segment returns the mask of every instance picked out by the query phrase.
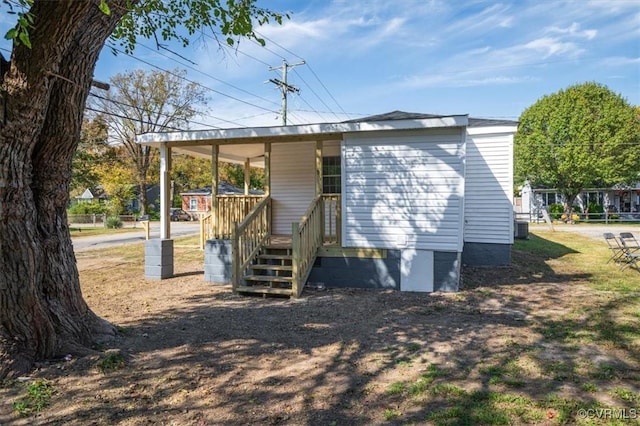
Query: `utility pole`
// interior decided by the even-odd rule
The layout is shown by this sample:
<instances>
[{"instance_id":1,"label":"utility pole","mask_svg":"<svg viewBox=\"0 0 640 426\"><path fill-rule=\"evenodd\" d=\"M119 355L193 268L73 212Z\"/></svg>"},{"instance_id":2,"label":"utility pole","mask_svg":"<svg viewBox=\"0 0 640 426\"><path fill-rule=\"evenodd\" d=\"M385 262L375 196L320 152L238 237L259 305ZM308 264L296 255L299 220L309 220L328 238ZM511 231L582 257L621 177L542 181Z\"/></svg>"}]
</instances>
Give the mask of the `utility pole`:
<instances>
[{"instance_id":1,"label":"utility pole","mask_svg":"<svg viewBox=\"0 0 640 426\"><path fill-rule=\"evenodd\" d=\"M282 119L283 125L287 126L287 97L288 93L298 93L299 89L296 87L287 83L287 79L288 69L305 64L305 60L294 64L288 64L283 58L283 64L278 67L269 67L270 71L281 69L282 73L282 80L274 79L269 79L269 81L277 86L281 89L282 95Z\"/></svg>"}]
</instances>

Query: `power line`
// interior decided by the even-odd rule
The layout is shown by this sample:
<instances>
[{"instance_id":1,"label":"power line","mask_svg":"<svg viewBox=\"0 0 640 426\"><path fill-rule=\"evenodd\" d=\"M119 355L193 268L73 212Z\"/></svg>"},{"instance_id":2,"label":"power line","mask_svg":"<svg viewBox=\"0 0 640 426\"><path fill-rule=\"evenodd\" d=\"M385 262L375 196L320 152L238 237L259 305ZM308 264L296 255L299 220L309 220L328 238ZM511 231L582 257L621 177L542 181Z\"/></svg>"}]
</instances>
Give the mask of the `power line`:
<instances>
[{"instance_id":1,"label":"power line","mask_svg":"<svg viewBox=\"0 0 640 426\"><path fill-rule=\"evenodd\" d=\"M267 40L271 43L277 46L286 52L302 61L305 59L295 53L279 44L273 40L260 33L257 31L255 31L256 34L263 38Z\"/></svg>"},{"instance_id":2,"label":"power line","mask_svg":"<svg viewBox=\"0 0 640 426\"><path fill-rule=\"evenodd\" d=\"M249 102L224 93L195 81L186 78L180 75L156 65L148 61L138 58L119 49L112 45L108 46L119 53L121 53L132 58L161 71L169 74L186 81L223 96L258 109L277 114L278 112L259 105L253 104ZM242 127L242 124L237 123L229 120L223 119L219 117L211 116L213 118L238 126Z\"/></svg>"},{"instance_id":3,"label":"power line","mask_svg":"<svg viewBox=\"0 0 640 426\"><path fill-rule=\"evenodd\" d=\"M313 112L317 114L320 119L320 120L324 120L323 116L312 106L301 96L298 97L310 108L310 111L308 112ZM300 109L296 111L300 111L303 112L306 110L302 110ZM291 110L294 111L296 110Z\"/></svg>"},{"instance_id":4,"label":"power line","mask_svg":"<svg viewBox=\"0 0 640 426\"><path fill-rule=\"evenodd\" d=\"M349 116L328 89L324 84L319 78L313 69L310 65L308 65L309 69L321 85L344 114L349 118L351 118Z\"/></svg>"},{"instance_id":5,"label":"power line","mask_svg":"<svg viewBox=\"0 0 640 426\"><path fill-rule=\"evenodd\" d=\"M307 62L307 66L314 76L325 90L327 93L343 113L349 118L351 117L347 114L344 110L324 84L312 68L310 64ZM306 62L304 59L295 53L271 39L256 31L256 34L264 38L270 42L284 50L286 52L296 57L301 60ZM310 89L312 87L307 84ZM326 106L323 100L322 103ZM334 112L333 114L338 118ZM319 96L316 95L320 100ZM327 108L330 110L332 108Z\"/></svg>"},{"instance_id":6,"label":"power line","mask_svg":"<svg viewBox=\"0 0 640 426\"><path fill-rule=\"evenodd\" d=\"M120 118L138 122L145 124L159 126L157 124L146 121L140 119L128 117L120 114L99 110L86 106L85 109L91 111L107 115L114 116ZM166 125L159 125L161 127L177 131L185 131L185 130Z\"/></svg>"},{"instance_id":7,"label":"power line","mask_svg":"<svg viewBox=\"0 0 640 426\"><path fill-rule=\"evenodd\" d=\"M331 113L332 114L339 120L339 118L325 102L319 96L313 89L304 79L295 69L294 71L296 74L305 84L318 99Z\"/></svg>"},{"instance_id":8,"label":"power line","mask_svg":"<svg viewBox=\"0 0 640 426\"><path fill-rule=\"evenodd\" d=\"M126 108L141 109L142 111L168 117L171 117L171 114L163 113L159 111L148 109L140 108L136 106L132 105L113 99L112 99L90 92L89 95L96 98L126 107ZM220 129L220 127L205 123L203 123L189 119L181 119L189 124L193 123L199 125L216 129Z\"/></svg>"},{"instance_id":9,"label":"power line","mask_svg":"<svg viewBox=\"0 0 640 426\"><path fill-rule=\"evenodd\" d=\"M290 50L271 39L256 31L256 34L262 37L281 49L299 59L305 64L309 64L299 55ZM320 101L338 120L339 118L331 109L320 97L298 72L294 70L304 83ZM271 70L278 69L270 66L270 65L263 61L238 49L235 50L235 51L263 64L267 65ZM320 80L318 76L310 69L315 77L329 94L334 101L348 118L349 116L341 107L325 86ZM252 40L253 42L267 51L281 58L286 63L286 59L272 50L266 47L261 45L256 41ZM299 96L311 109L315 109L300 95ZM269 80L273 83L278 85L282 88L279 83ZM324 118L318 113L319 117L322 119ZM208 37L212 38L211 36L205 35Z\"/></svg>"},{"instance_id":10,"label":"power line","mask_svg":"<svg viewBox=\"0 0 640 426\"><path fill-rule=\"evenodd\" d=\"M277 105L277 103L273 101L253 93L220 79L193 66L183 63L168 55L162 53L150 47L140 43L138 45L153 52L171 60L179 64L203 75L213 80L239 91L264 101L272 104ZM198 64L188 59L178 55L184 60L196 65ZM176 53L172 52L173 53L177 55Z\"/></svg>"}]
</instances>

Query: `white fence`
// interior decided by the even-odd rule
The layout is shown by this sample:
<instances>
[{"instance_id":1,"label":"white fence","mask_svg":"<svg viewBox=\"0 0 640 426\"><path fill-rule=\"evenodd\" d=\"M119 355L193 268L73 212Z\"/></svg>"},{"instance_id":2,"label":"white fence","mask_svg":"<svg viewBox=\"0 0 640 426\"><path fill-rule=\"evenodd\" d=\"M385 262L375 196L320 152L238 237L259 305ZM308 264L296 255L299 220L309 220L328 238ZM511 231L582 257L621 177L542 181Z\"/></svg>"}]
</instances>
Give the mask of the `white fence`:
<instances>
[{"instance_id":1,"label":"white fence","mask_svg":"<svg viewBox=\"0 0 640 426\"><path fill-rule=\"evenodd\" d=\"M104 214L70 214L68 217L68 222L70 226L81 227L106 227L105 223L108 215ZM136 227L140 220L138 216L134 215L119 215L119 217L125 227Z\"/></svg>"},{"instance_id":2,"label":"white fence","mask_svg":"<svg viewBox=\"0 0 640 426\"><path fill-rule=\"evenodd\" d=\"M640 213L618 213L614 212L610 213L604 212L606 213L575 213L578 217L578 221L584 223L617 223L640 222ZM514 212L514 216L517 221L535 222L537 223L545 221L542 212L538 213L534 212L528 213L522 213Z\"/></svg>"}]
</instances>

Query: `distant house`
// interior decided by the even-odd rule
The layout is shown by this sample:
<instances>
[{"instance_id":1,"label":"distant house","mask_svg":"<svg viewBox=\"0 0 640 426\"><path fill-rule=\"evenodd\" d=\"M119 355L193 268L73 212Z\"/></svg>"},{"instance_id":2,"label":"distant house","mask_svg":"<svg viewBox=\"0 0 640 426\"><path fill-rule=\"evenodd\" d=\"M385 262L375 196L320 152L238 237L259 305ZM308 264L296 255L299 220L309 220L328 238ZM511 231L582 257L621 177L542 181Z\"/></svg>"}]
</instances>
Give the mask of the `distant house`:
<instances>
[{"instance_id":1,"label":"distant house","mask_svg":"<svg viewBox=\"0 0 640 426\"><path fill-rule=\"evenodd\" d=\"M155 209L159 208L160 188L159 184L147 184L145 188L147 202L150 208ZM140 211L140 189L139 185L132 185L133 193L133 197L126 206L126 209L130 211Z\"/></svg>"},{"instance_id":2,"label":"distant house","mask_svg":"<svg viewBox=\"0 0 640 426\"><path fill-rule=\"evenodd\" d=\"M640 182L627 186L621 185L617 185L607 188L586 188L575 198L574 205L578 207L580 212L584 212L590 204L596 204L602 206L603 210L609 213L614 213L621 219L636 220L640 219ZM553 204L564 204L564 197L554 188L531 188L528 182L521 189L521 199L519 213L526 214L531 214L534 219L538 217L538 214L541 209L547 208Z\"/></svg>"},{"instance_id":3,"label":"distant house","mask_svg":"<svg viewBox=\"0 0 640 426\"><path fill-rule=\"evenodd\" d=\"M79 196L75 197L78 203L89 203L93 201L95 197L89 188L88 188Z\"/></svg>"},{"instance_id":4,"label":"distant house","mask_svg":"<svg viewBox=\"0 0 640 426\"><path fill-rule=\"evenodd\" d=\"M179 193L182 200L182 209L189 213L194 219L196 219L211 211L212 204L211 199L212 194L211 187L203 187ZM218 195L221 196L244 195L244 190L240 188L223 181L218 184ZM250 190L248 194L261 196L265 192L258 190Z\"/></svg>"}]
</instances>

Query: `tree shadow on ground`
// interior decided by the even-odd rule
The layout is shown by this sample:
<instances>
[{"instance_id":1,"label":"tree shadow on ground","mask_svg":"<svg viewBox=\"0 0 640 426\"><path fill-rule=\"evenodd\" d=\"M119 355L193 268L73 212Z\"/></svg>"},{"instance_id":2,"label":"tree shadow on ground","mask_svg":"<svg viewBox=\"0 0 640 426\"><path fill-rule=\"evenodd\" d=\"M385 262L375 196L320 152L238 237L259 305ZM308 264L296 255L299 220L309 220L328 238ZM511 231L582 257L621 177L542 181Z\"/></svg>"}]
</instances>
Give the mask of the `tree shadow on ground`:
<instances>
[{"instance_id":1,"label":"tree shadow on ground","mask_svg":"<svg viewBox=\"0 0 640 426\"><path fill-rule=\"evenodd\" d=\"M552 282L569 284L573 282L584 282L590 279L591 275L587 273L557 273L549 264L548 260L557 259L569 254L579 253L568 247L539 237L531 234L530 239L519 244L526 244L526 250L513 248L511 254L511 265L502 267L474 267L464 266L462 270L462 288L471 289L481 287L497 287L507 285L513 285L547 283Z\"/></svg>"},{"instance_id":2,"label":"tree shadow on ground","mask_svg":"<svg viewBox=\"0 0 640 426\"><path fill-rule=\"evenodd\" d=\"M307 425L405 423L468 424L545 423L548 409L557 420L572 422L578 409L602 404L601 394L640 380L637 337L640 333L638 321L620 321L622 307L638 305L638 296L609 294L595 299L585 283L588 274L556 273L546 262L550 256L515 250L511 268L464 268L465 290L458 293L421 294L379 290L306 290L298 300L245 297L232 294L229 287L199 283L194 275L157 282L157 294L169 299L164 309L151 309L130 319L121 315L121 335L113 347L120 350L126 359L125 367L104 372L96 370L96 357L56 362L34 374L65 384L50 409L37 419L40 424L296 424ZM554 251L558 257L573 252L561 246ZM581 391L586 386L603 390L599 393ZM0 415L0 423L12 421Z\"/></svg>"},{"instance_id":3,"label":"tree shadow on ground","mask_svg":"<svg viewBox=\"0 0 640 426\"><path fill-rule=\"evenodd\" d=\"M150 313L145 319L127 324L118 346L128 358L127 367L100 375L78 364L80 371L66 374L98 376L91 404L80 404L71 412L59 414L47 424L72 423L98 419L105 422L207 424L366 424L388 421L392 423L421 422L433 414L454 409L458 411L445 413L460 421L481 422L485 415L508 417L494 385L509 383L509 369L500 370L508 361L528 353L542 353L553 341L563 343L561 335L545 334L545 327L552 330L555 322L530 317L536 309L526 309L526 298L514 294L508 299L491 302L496 297L485 297L482 303L474 302L475 292L452 294L411 294L388 291L347 290L316 292L307 291L300 300L246 298L218 290L187 297L186 307ZM580 366L562 352L555 359L552 350L551 359L539 358L556 366L556 370L540 367L541 375L513 382L520 396L534 400L562 391L568 381L579 375ZM69 400L84 400L87 396L70 388L63 397ZM608 355L607 365L624 365L626 361L617 355ZM394 383L405 381L405 390L397 395L389 392ZM570 416L577 406L564 404L565 416ZM589 394L582 400L587 406L596 402ZM420 379L425 382L424 395L419 393ZM557 287L556 282L540 286ZM454 383L460 387L443 386Z\"/></svg>"}]
</instances>

